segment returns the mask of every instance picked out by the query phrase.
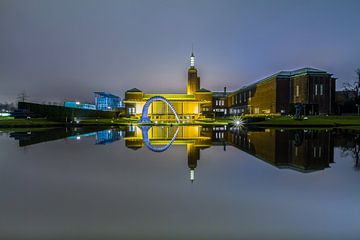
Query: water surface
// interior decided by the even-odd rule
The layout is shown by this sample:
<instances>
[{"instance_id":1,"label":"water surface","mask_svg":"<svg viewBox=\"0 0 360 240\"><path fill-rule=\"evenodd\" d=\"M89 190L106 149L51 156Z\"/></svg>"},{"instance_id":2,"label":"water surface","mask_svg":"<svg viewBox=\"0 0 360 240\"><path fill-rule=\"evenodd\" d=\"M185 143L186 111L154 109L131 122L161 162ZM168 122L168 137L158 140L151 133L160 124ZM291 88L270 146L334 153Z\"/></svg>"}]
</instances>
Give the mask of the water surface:
<instances>
[{"instance_id":1,"label":"water surface","mask_svg":"<svg viewBox=\"0 0 360 240\"><path fill-rule=\"evenodd\" d=\"M132 126L123 128L98 129L88 128L6 131L0 132L0 239L166 239L250 239L302 239L306 238L355 239L359 236L360 209L359 132L354 130L312 129L289 130L281 129L231 129L224 127L153 127L146 130Z\"/></svg>"}]
</instances>

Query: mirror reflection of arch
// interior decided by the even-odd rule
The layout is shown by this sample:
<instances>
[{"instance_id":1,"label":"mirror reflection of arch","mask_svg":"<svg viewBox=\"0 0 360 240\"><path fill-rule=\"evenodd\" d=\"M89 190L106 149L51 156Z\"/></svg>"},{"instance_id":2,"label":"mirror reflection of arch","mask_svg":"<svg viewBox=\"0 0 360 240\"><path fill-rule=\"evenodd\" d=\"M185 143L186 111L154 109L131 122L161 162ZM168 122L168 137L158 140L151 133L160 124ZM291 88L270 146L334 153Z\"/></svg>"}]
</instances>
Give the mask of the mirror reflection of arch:
<instances>
[{"instance_id":1,"label":"mirror reflection of arch","mask_svg":"<svg viewBox=\"0 0 360 240\"><path fill-rule=\"evenodd\" d=\"M180 123L180 120L177 113L175 109L169 101L165 98L161 96L154 96L147 100L142 110L142 115L139 121L137 122L142 123L151 123L151 121L148 115L149 108L152 102L153 103L155 101L161 101L168 105L168 106L174 114L178 123Z\"/></svg>"},{"instance_id":2,"label":"mirror reflection of arch","mask_svg":"<svg viewBox=\"0 0 360 240\"><path fill-rule=\"evenodd\" d=\"M174 134L172 138L167 145L159 147L154 147L156 146L151 145L148 134L150 129L151 129L151 126L139 126L142 132L142 138L145 146L150 150L154 152L163 152L170 148L170 147L175 140L177 136L180 129L179 126L177 129Z\"/></svg>"}]
</instances>

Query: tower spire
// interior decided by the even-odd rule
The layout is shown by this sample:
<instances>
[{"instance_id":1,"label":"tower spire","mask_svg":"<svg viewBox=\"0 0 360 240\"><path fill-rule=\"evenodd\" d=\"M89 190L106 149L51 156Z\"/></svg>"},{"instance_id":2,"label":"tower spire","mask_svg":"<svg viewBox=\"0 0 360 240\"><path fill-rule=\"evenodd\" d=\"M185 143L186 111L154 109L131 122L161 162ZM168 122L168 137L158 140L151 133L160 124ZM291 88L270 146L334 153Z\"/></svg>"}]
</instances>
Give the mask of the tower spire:
<instances>
[{"instance_id":1,"label":"tower spire","mask_svg":"<svg viewBox=\"0 0 360 240\"><path fill-rule=\"evenodd\" d=\"M190 67L195 67L195 58L193 48L193 43L192 45L192 52L190 58Z\"/></svg>"}]
</instances>

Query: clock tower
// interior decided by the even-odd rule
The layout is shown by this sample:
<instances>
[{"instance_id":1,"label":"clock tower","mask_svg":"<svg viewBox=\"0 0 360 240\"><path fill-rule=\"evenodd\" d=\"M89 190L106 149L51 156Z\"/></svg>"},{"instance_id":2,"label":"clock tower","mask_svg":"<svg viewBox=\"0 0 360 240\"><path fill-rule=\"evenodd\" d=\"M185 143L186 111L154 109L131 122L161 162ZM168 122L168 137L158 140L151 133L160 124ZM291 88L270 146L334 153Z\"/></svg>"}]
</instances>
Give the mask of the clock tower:
<instances>
[{"instance_id":1,"label":"clock tower","mask_svg":"<svg viewBox=\"0 0 360 240\"><path fill-rule=\"evenodd\" d=\"M192 95L193 94L200 89L200 77L198 77L197 70L195 67L195 57L193 52L192 51L190 58L190 67L188 70L188 76L187 93L188 95Z\"/></svg>"}]
</instances>

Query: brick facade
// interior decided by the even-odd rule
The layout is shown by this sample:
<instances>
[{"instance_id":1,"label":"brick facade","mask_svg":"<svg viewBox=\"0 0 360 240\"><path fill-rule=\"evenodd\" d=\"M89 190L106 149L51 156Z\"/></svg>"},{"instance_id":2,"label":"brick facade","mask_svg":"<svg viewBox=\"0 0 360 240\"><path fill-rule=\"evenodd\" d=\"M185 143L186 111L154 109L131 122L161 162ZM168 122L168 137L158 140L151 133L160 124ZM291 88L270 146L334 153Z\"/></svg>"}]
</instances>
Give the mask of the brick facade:
<instances>
[{"instance_id":1,"label":"brick facade","mask_svg":"<svg viewBox=\"0 0 360 240\"><path fill-rule=\"evenodd\" d=\"M268 114L272 113L293 114L292 109L295 104L302 104L305 115L326 114L333 114L335 103L335 78L327 72L311 68L305 68L294 71L283 71L273 75L249 86L245 87L233 92L228 95L227 106L231 115L236 115L245 113L252 114Z\"/></svg>"}]
</instances>

